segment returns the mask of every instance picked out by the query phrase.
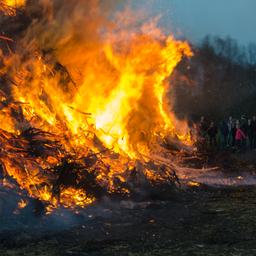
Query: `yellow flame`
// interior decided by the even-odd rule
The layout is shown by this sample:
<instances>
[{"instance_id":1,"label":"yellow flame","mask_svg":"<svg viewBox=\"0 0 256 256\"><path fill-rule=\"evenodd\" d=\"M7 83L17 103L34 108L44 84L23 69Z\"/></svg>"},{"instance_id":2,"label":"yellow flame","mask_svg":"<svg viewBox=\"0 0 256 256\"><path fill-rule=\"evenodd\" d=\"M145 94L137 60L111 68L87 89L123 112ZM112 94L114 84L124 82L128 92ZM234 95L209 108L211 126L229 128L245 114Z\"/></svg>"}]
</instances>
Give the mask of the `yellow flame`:
<instances>
[{"instance_id":1,"label":"yellow flame","mask_svg":"<svg viewBox=\"0 0 256 256\"><path fill-rule=\"evenodd\" d=\"M160 137L170 136L177 137L185 143L190 142L187 126L182 125L167 108L164 100L169 84L169 79L178 63L182 60L182 56L191 56L192 52L187 42L175 40L172 36L165 36L160 29L155 28L150 24L150 31L146 30L147 26L143 25L141 29L133 32L125 29L115 28L112 23L102 27L93 20L83 24L77 16L68 23L62 24L59 20L49 21L48 27L36 23L30 27L24 38L18 42L17 52L4 59L5 71L10 76L17 86L12 86L12 96L15 102L20 102L20 109L26 120L19 120L12 117L11 110L6 121L1 127L6 131L19 134L31 126L56 135L67 152L76 152L81 157L85 157L88 152L87 148L95 152L103 148L107 148L119 154L118 160L110 159L104 159L105 163L113 168L108 171L102 171L97 177L100 182L107 183L109 188L113 190L113 178L124 173L126 169L130 170L130 164L134 166L134 161L150 155ZM52 187L47 183L47 179L39 176L40 169L28 161L24 160L25 172L21 173L16 165L6 160L5 166L9 175L14 176L20 186L24 188L33 196L45 201L56 201L52 196ZM63 205L72 206L83 206L94 202L95 198L89 196L82 189L64 188L60 195L60 201ZM36 160L47 168L53 166L58 161L53 157L46 160ZM6 1L6 5L13 7L21 7L25 5L25 1ZM89 39L79 27L75 26L76 22L86 30L91 29ZM43 53L41 47L45 44L55 50ZM31 36L36 33L39 38L31 40ZM0 112L0 121L4 118ZM151 177L152 173L148 172L147 176ZM62 15L56 15L57 19Z\"/></svg>"},{"instance_id":2,"label":"yellow flame","mask_svg":"<svg viewBox=\"0 0 256 256\"><path fill-rule=\"evenodd\" d=\"M15 16L16 14L17 9L24 7L26 3L26 0L1 0L0 3L0 11L2 11L7 15L11 16Z\"/></svg>"},{"instance_id":3,"label":"yellow flame","mask_svg":"<svg viewBox=\"0 0 256 256\"><path fill-rule=\"evenodd\" d=\"M22 7L26 4L26 0L2 0L2 3L6 4L6 5L14 8L18 8Z\"/></svg>"}]
</instances>

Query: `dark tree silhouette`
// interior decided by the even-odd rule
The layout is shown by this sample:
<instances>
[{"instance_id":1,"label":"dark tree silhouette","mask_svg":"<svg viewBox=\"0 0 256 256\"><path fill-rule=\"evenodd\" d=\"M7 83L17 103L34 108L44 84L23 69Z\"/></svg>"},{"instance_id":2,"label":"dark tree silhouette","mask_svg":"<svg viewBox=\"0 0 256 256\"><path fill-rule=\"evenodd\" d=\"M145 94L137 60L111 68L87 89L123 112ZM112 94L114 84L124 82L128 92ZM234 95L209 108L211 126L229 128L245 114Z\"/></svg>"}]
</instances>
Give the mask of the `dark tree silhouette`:
<instances>
[{"instance_id":1,"label":"dark tree silhouette","mask_svg":"<svg viewBox=\"0 0 256 256\"><path fill-rule=\"evenodd\" d=\"M237 116L244 114L252 115L256 113L256 44L250 43L247 47L241 46L233 39L229 37L224 39L219 37L206 36L198 46L193 46L194 56L190 59L185 59L180 64L171 80L172 92L175 96L171 95L173 102L173 107L178 116L182 117L195 119L202 115L206 116L217 121L221 119L226 118L230 115Z\"/></svg>"}]
</instances>

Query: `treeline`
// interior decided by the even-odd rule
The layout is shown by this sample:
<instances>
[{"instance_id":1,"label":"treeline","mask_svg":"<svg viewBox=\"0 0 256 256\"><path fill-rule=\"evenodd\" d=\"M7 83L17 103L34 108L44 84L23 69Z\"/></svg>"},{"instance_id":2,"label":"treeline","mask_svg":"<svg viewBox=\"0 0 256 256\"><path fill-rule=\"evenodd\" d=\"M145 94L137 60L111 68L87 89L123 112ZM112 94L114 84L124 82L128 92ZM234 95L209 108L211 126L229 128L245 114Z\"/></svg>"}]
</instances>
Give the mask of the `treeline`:
<instances>
[{"instance_id":1,"label":"treeline","mask_svg":"<svg viewBox=\"0 0 256 256\"><path fill-rule=\"evenodd\" d=\"M217 121L226 118L231 115L234 116L241 116L242 114L251 115L256 114L256 44L251 43L247 46L240 46L235 39L228 38L224 38L206 36L202 41L199 46L193 46L194 57L190 59L184 59L180 64L172 77L171 82L172 89L170 95L174 110L179 117L184 118L189 118L193 120L197 119L202 115Z\"/></svg>"}]
</instances>

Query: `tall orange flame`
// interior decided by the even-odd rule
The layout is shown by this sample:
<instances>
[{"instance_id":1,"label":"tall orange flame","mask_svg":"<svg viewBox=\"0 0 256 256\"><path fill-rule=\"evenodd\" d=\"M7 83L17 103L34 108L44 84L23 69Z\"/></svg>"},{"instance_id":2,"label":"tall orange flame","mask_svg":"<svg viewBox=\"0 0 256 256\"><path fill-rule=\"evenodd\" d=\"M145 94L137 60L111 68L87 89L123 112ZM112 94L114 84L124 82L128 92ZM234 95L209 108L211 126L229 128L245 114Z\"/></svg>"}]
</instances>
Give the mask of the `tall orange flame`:
<instances>
[{"instance_id":1,"label":"tall orange flame","mask_svg":"<svg viewBox=\"0 0 256 256\"><path fill-rule=\"evenodd\" d=\"M160 138L167 136L176 136L185 143L190 140L185 125L175 126L180 123L167 110L164 99L169 83L168 79L183 56L191 56L192 52L187 42L177 41L171 36L166 36L151 22L135 29L120 25L119 20L109 21L102 17L102 10L95 1L89 1L84 5L78 0L79 4L72 7L69 14L71 20L67 21L67 10L63 3L58 13L54 13L54 9L49 2L46 9L45 21L34 24L29 28L26 35L18 43L18 49L13 55L4 58L5 72L12 76L12 81L17 85L12 87L12 96L16 102L20 102L25 120L17 122L11 118L5 123L4 130L18 134L29 127L36 127L53 133L60 138L65 138L61 141L68 152L73 148L82 156L87 154L86 148L90 147L94 152L98 151L99 147L90 134L95 134L100 140L104 147L112 150L127 159L141 159L145 156L149 156ZM77 195L73 197L77 205L81 205L86 194L77 190ZM49 189L45 188L37 196L44 200L51 200ZM6 164L9 173L22 183L17 170ZM64 198L76 195L75 191L67 190L62 192ZM23 184L33 195L31 184L37 184L41 182L33 180L29 185ZM90 11L87 18L84 12L88 5ZM86 199L85 203L90 203L94 199ZM16 4L22 5L25 1L17 1ZM97 179L102 180L104 175L100 174ZM9 5L13 5L15 1L7 1ZM53 8L50 15L49 8Z\"/></svg>"}]
</instances>

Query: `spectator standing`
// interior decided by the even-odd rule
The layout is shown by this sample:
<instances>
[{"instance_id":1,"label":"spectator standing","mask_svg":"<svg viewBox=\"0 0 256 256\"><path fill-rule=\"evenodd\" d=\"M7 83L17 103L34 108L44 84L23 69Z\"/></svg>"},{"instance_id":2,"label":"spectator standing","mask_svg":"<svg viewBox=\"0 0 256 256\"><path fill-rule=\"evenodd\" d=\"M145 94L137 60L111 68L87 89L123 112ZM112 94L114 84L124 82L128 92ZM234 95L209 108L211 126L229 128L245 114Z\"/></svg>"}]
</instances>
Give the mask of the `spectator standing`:
<instances>
[{"instance_id":1,"label":"spectator standing","mask_svg":"<svg viewBox=\"0 0 256 256\"><path fill-rule=\"evenodd\" d=\"M211 147L216 147L217 145L217 140L216 138L218 131L217 127L215 126L214 122L211 122L209 127L207 131L209 138L209 142Z\"/></svg>"},{"instance_id":2,"label":"spectator standing","mask_svg":"<svg viewBox=\"0 0 256 256\"><path fill-rule=\"evenodd\" d=\"M253 148L253 131L252 120L250 119L249 118L247 123L246 130L246 134L248 141L248 148L251 149Z\"/></svg>"},{"instance_id":3,"label":"spectator standing","mask_svg":"<svg viewBox=\"0 0 256 256\"><path fill-rule=\"evenodd\" d=\"M207 134L207 132L208 126L204 116L201 116L200 122L199 125L199 134L202 138L206 138Z\"/></svg>"},{"instance_id":4,"label":"spectator standing","mask_svg":"<svg viewBox=\"0 0 256 256\"><path fill-rule=\"evenodd\" d=\"M252 134L253 132L252 137L252 148L255 149L256 147L256 116L253 116L252 121L252 132L253 130Z\"/></svg>"},{"instance_id":5,"label":"spectator standing","mask_svg":"<svg viewBox=\"0 0 256 256\"><path fill-rule=\"evenodd\" d=\"M235 125L233 120L232 117L229 117L227 124L228 130L227 145L229 147L234 146L235 138Z\"/></svg>"},{"instance_id":6,"label":"spectator standing","mask_svg":"<svg viewBox=\"0 0 256 256\"><path fill-rule=\"evenodd\" d=\"M246 136L242 129L240 128L239 124L236 124L236 134L235 139L236 141L236 145L239 151L240 150L243 148L243 142L246 138Z\"/></svg>"},{"instance_id":7,"label":"spectator standing","mask_svg":"<svg viewBox=\"0 0 256 256\"><path fill-rule=\"evenodd\" d=\"M247 123L247 118L246 120L245 115L242 115L240 121L240 129L242 130L245 135L246 135ZM241 144L242 142L241 147L244 151L246 148L246 144L247 138L245 138L247 137L243 138Z\"/></svg>"},{"instance_id":8,"label":"spectator standing","mask_svg":"<svg viewBox=\"0 0 256 256\"><path fill-rule=\"evenodd\" d=\"M223 120L220 124L220 128L221 140L221 149L225 149L227 147L228 143L228 139L229 129L227 123L224 121Z\"/></svg>"},{"instance_id":9,"label":"spectator standing","mask_svg":"<svg viewBox=\"0 0 256 256\"><path fill-rule=\"evenodd\" d=\"M238 119L234 121L233 132L233 146L237 146L236 137L236 133L238 125L240 128L240 123Z\"/></svg>"},{"instance_id":10,"label":"spectator standing","mask_svg":"<svg viewBox=\"0 0 256 256\"><path fill-rule=\"evenodd\" d=\"M240 129L245 133L246 133L247 121L247 120L244 115L242 115L240 121Z\"/></svg>"}]
</instances>

